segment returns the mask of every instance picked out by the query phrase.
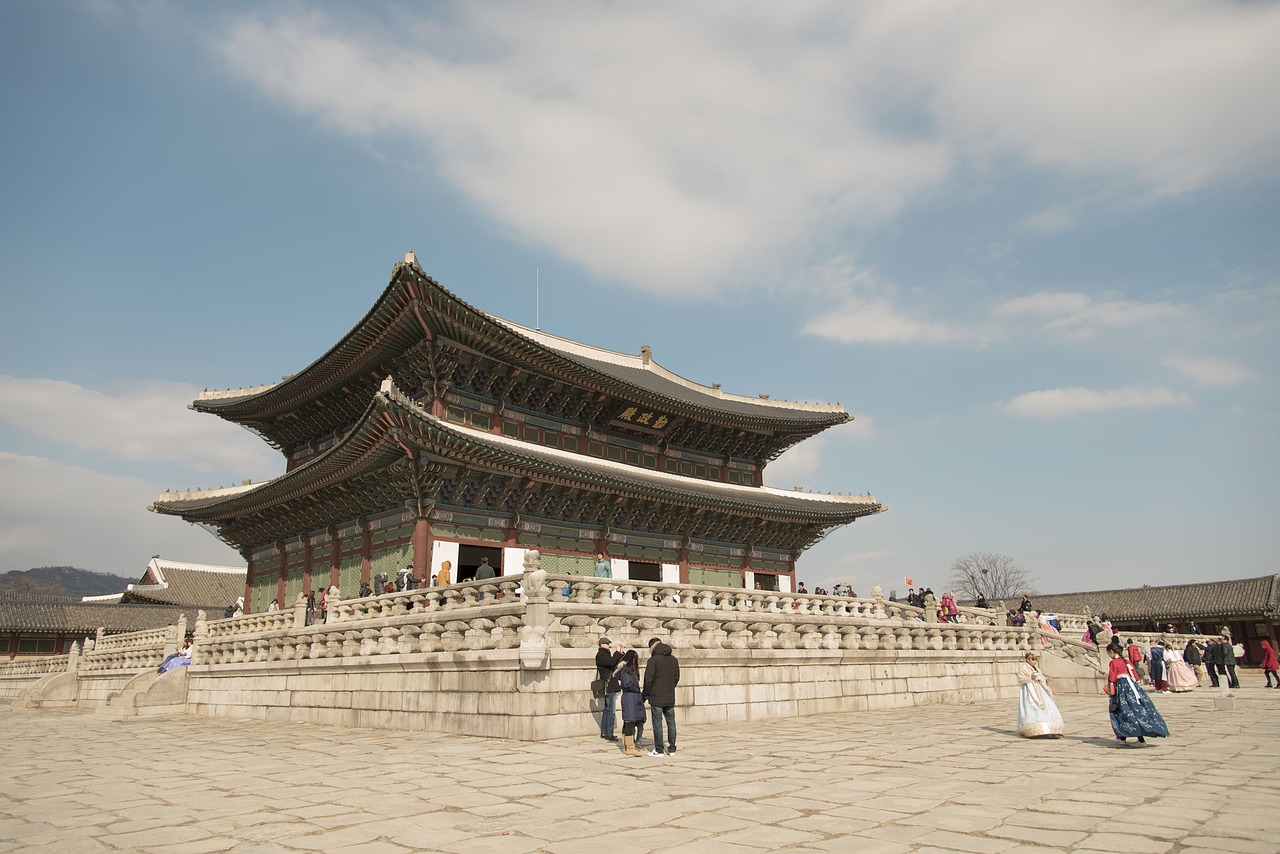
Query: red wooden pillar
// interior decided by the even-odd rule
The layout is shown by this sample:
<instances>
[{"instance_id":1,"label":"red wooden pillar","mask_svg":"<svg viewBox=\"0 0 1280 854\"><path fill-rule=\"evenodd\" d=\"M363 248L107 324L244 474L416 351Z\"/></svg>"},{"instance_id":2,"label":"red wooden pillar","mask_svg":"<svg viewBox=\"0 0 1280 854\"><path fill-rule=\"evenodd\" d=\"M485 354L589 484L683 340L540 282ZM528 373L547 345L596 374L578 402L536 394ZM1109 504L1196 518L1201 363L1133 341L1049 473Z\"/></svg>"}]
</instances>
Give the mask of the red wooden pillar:
<instances>
[{"instance_id":1,"label":"red wooden pillar","mask_svg":"<svg viewBox=\"0 0 1280 854\"><path fill-rule=\"evenodd\" d=\"M332 545L331 551L329 587L337 586L340 580L341 558L341 541L338 529L335 527L329 529L330 541Z\"/></svg>"},{"instance_id":2,"label":"red wooden pillar","mask_svg":"<svg viewBox=\"0 0 1280 854\"><path fill-rule=\"evenodd\" d=\"M371 568L372 536L367 522L361 521L361 573L360 582L365 583L371 582ZM358 591L344 591L344 595L353 599Z\"/></svg>"},{"instance_id":3,"label":"red wooden pillar","mask_svg":"<svg viewBox=\"0 0 1280 854\"><path fill-rule=\"evenodd\" d=\"M690 583L689 576L689 549L683 548L678 551L679 583L686 586Z\"/></svg>"},{"instance_id":4,"label":"red wooden pillar","mask_svg":"<svg viewBox=\"0 0 1280 854\"><path fill-rule=\"evenodd\" d=\"M430 583L430 559L433 542L429 518L425 516L419 516L415 521L414 529L412 537L413 571L420 583Z\"/></svg>"},{"instance_id":5,"label":"red wooden pillar","mask_svg":"<svg viewBox=\"0 0 1280 854\"><path fill-rule=\"evenodd\" d=\"M310 595L312 587L312 576L313 548L310 535L307 535L304 541L303 556L304 561L303 566L303 574L302 591L305 597Z\"/></svg>"},{"instance_id":6,"label":"red wooden pillar","mask_svg":"<svg viewBox=\"0 0 1280 854\"><path fill-rule=\"evenodd\" d=\"M247 565L243 598L244 604L244 612L248 613L252 603L252 582L255 570L255 562L251 554L244 555Z\"/></svg>"},{"instance_id":7,"label":"red wooden pillar","mask_svg":"<svg viewBox=\"0 0 1280 854\"><path fill-rule=\"evenodd\" d=\"M284 541L280 541L277 545L280 555L280 563L277 578L277 587L275 600L282 609L284 605L283 600L285 595L286 583L286 578L288 566L288 552L287 545Z\"/></svg>"}]
</instances>

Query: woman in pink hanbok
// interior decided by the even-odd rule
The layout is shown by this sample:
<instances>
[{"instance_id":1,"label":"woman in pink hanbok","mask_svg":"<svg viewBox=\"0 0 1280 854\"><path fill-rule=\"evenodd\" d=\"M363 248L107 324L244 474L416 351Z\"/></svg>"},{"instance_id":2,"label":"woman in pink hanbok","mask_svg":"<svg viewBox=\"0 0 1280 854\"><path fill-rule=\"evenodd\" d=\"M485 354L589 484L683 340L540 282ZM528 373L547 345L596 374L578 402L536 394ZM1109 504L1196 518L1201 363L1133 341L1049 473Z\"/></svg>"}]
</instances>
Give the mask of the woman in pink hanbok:
<instances>
[{"instance_id":1,"label":"woman in pink hanbok","mask_svg":"<svg viewBox=\"0 0 1280 854\"><path fill-rule=\"evenodd\" d=\"M1164 657L1167 673L1168 689L1173 692L1187 692L1198 687L1198 681L1192 668L1184 662L1182 652L1174 648L1169 648L1163 641L1160 646L1165 647Z\"/></svg>"}]
</instances>

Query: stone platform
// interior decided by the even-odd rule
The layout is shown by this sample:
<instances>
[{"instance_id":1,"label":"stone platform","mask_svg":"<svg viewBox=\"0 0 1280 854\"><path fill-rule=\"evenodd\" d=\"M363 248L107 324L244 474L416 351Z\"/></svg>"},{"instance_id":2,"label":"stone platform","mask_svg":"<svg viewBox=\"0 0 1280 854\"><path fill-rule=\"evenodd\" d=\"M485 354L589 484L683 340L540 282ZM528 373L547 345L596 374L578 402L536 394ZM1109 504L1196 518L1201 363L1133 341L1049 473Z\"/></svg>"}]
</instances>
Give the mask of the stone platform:
<instances>
[{"instance_id":1,"label":"stone platform","mask_svg":"<svg viewBox=\"0 0 1280 854\"><path fill-rule=\"evenodd\" d=\"M342 851L346 854L390 854L426 850L479 854L487 852L699 852L976 852L998 854L1033 852L1280 852L1280 691L1262 689L1260 677L1246 672L1235 712L1214 712L1215 691L1154 697L1175 737L1142 747L1112 739L1102 696L1061 696L1068 735L1054 742L1019 739L1014 733L1016 702L1002 701L684 726L675 757L628 759L597 737L576 736L533 743L475 737L188 716L120 720L82 711L4 708L5 753L0 769L0 851L70 853L120 850L155 853Z\"/></svg>"}]
</instances>

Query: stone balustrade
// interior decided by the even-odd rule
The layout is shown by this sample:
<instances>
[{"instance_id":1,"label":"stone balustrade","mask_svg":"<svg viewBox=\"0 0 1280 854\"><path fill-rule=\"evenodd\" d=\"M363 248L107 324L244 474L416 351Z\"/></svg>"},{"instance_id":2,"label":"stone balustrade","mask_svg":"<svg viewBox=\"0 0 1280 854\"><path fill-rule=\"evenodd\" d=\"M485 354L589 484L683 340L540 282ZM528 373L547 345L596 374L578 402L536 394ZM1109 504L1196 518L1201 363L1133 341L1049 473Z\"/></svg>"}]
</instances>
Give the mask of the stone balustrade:
<instances>
[{"instance_id":1,"label":"stone balustrade","mask_svg":"<svg viewBox=\"0 0 1280 854\"><path fill-rule=\"evenodd\" d=\"M0 678L40 675L64 672L68 671L69 653L50 657L46 657L19 659L0 663Z\"/></svg>"},{"instance_id":2,"label":"stone balustrade","mask_svg":"<svg viewBox=\"0 0 1280 854\"><path fill-rule=\"evenodd\" d=\"M160 628L106 636L101 629L95 638L86 640L83 653L79 656L78 669L83 672L106 671L138 671L158 667L167 655L177 650L183 641L186 629L186 616L181 616L176 624Z\"/></svg>"},{"instance_id":3,"label":"stone balustrade","mask_svg":"<svg viewBox=\"0 0 1280 854\"><path fill-rule=\"evenodd\" d=\"M518 592L521 582L517 576L499 579L399 592L348 600L330 598L326 621L308 626L300 609L208 621L202 617L197 621L192 660L192 666L213 666L254 662L292 661L445 652L512 649L519 646L525 605Z\"/></svg>"},{"instance_id":4,"label":"stone balustrade","mask_svg":"<svg viewBox=\"0 0 1280 854\"><path fill-rule=\"evenodd\" d=\"M546 634L549 647L593 648L601 636L642 648L647 637L660 637L678 648L706 649L851 650L1031 650L1033 637L1029 629L996 625L994 620L958 623L928 622L922 609L886 600L784 593L776 592L561 575L546 575L545 594L552 615Z\"/></svg>"}]
</instances>

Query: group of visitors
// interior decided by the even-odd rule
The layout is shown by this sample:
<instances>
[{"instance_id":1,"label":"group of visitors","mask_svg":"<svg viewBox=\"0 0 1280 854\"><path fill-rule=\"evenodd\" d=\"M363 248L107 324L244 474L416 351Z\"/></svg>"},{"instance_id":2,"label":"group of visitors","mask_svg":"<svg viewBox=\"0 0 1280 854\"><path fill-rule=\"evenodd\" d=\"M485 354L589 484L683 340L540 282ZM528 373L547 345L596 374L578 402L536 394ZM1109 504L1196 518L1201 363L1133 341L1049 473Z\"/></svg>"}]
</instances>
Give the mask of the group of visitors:
<instances>
[{"instance_id":1,"label":"group of visitors","mask_svg":"<svg viewBox=\"0 0 1280 854\"><path fill-rule=\"evenodd\" d=\"M604 703L601 718L601 738L611 742L619 741L615 731L618 695L621 695L621 709L623 724L623 753L628 756L637 757L646 755L639 748L642 741L645 718L645 703L649 704L654 746L648 756L666 756L676 752L675 690L680 678L679 663L669 645L654 637L648 641L649 657L641 680L638 654L635 649L616 647L608 637L601 637L595 661L598 679L604 684Z\"/></svg>"},{"instance_id":2,"label":"group of visitors","mask_svg":"<svg viewBox=\"0 0 1280 854\"><path fill-rule=\"evenodd\" d=\"M1169 731L1163 718L1139 683L1138 674L1120 643L1114 641L1105 649L1110 658L1104 691L1108 697L1109 718L1115 737L1122 742L1134 737L1138 743L1145 743L1147 737L1169 737ZM1063 735L1064 721L1054 701L1048 680L1040 670L1038 652L1028 652L1018 672L1018 680L1021 686L1017 719L1018 735L1030 738L1057 738Z\"/></svg>"}]
</instances>

